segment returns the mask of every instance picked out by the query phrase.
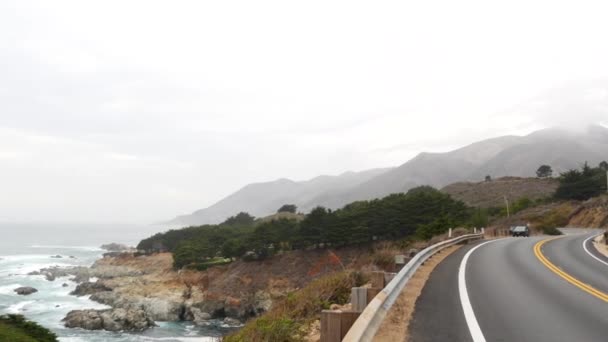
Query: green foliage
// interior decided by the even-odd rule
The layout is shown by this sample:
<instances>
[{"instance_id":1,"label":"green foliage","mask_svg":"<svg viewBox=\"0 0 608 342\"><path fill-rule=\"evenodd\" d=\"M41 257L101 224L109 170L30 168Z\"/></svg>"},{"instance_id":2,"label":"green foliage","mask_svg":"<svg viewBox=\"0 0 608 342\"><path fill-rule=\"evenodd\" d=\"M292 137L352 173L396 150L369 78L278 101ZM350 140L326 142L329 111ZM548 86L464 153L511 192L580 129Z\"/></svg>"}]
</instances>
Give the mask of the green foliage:
<instances>
[{"instance_id":1,"label":"green foliage","mask_svg":"<svg viewBox=\"0 0 608 342\"><path fill-rule=\"evenodd\" d=\"M526 197L522 197L513 203L511 209L513 214L517 213L530 207L534 205L533 201Z\"/></svg>"},{"instance_id":2,"label":"green foliage","mask_svg":"<svg viewBox=\"0 0 608 342\"><path fill-rule=\"evenodd\" d=\"M485 178L485 182L491 182L492 180L492 179L490 175L486 175Z\"/></svg>"},{"instance_id":3,"label":"green foliage","mask_svg":"<svg viewBox=\"0 0 608 342\"><path fill-rule=\"evenodd\" d=\"M603 171L608 171L608 162L604 161L602 161L601 163L600 161L599 168Z\"/></svg>"},{"instance_id":4,"label":"green foliage","mask_svg":"<svg viewBox=\"0 0 608 342\"><path fill-rule=\"evenodd\" d=\"M551 166L547 165L541 165L536 172L537 177L540 178L544 178L551 177L553 173Z\"/></svg>"},{"instance_id":5,"label":"green foliage","mask_svg":"<svg viewBox=\"0 0 608 342\"><path fill-rule=\"evenodd\" d=\"M285 204L279 208L277 212L279 213L284 212L292 213L296 213L297 209L297 206L293 204Z\"/></svg>"},{"instance_id":6,"label":"green foliage","mask_svg":"<svg viewBox=\"0 0 608 342\"><path fill-rule=\"evenodd\" d=\"M556 228L564 227L569 223L568 215L564 212L560 210L555 210L549 214L542 217L535 227L540 230L545 234L550 235L559 235L563 234Z\"/></svg>"},{"instance_id":7,"label":"green foliage","mask_svg":"<svg viewBox=\"0 0 608 342\"><path fill-rule=\"evenodd\" d=\"M450 227L455 227L451 219L446 216L442 216L428 224L424 224L417 227L416 233L421 239L428 240L434 236L442 234L448 231Z\"/></svg>"},{"instance_id":8,"label":"green foliage","mask_svg":"<svg viewBox=\"0 0 608 342\"><path fill-rule=\"evenodd\" d=\"M228 218L221 224L226 225L250 225L254 223L255 219L256 218L252 216L245 212L241 212L236 215Z\"/></svg>"},{"instance_id":9,"label":"green foliage","mask_svg":"<svg viewBox=\"0 0 608 342\"><path fill-rule=\"evenodd\" d=\"M559 180L560 183L556 191L555 196L557 199L568 200L585 200L599 195L606 190L606 173L600 168L591 168L586 162L580 170L572 169L561 174Z\"/></svg>"},{"instance_id":10,"label":"green foliage","mask_svg":"<svg viewBox=\"0 0 608 342\"><path fill-rule=\"evenodd\" d=\"M23 342L56 342L57 338L55 334L34 322L28 321L21 315L16 315L11 314L0 316L0 341Z\"/></svg>"},{"instance_id":11,"label":"green foliage","mask_svg":"<svg viewBox=\"0 0 608 342\"><path fill-rule=\"evenodd\" d=\"M393 194L381 199L354 202L334 211L321 207L314 208L302 221L284 218L266 221L251 222L251 216L242 213L219 225L211 225L174 230L153 236L140 242L137 248L154 252L159 245L174 254L174 266L178 268L205 263L208 259L217 257L234 258L247 256L246 260L259 260L273 255L278 252L313 247L331 246L333 247L367 243L378 240L394 240L416 235L429 238L436 234L444 232L447 228L465 224L471 220L471 210L462 203L431 187L425 186L412 189L406 194Z\"/></svg>"},{"instance_id":12,"label":"green foliage","mask_svg":"<svg viewBox=\"0 0 608 342\"><path fill-rule=\"evenodd\" d=\"M467 225L471 227L487 227L488 225L491 214L491 208L484 208L478 207L473 210L471 214L471 217L468 224Z\"/></svg>"},{"instance_id":13,"label":"green foliage","mask_svg":"<svg viewBox=\"0 0 608 342\"><path fill-rule=\"evenodd\" d=\"M555 227L547 227L542 229L543 233L547 235L562 235L564 234Z\"/></svg>"}]
</instances>

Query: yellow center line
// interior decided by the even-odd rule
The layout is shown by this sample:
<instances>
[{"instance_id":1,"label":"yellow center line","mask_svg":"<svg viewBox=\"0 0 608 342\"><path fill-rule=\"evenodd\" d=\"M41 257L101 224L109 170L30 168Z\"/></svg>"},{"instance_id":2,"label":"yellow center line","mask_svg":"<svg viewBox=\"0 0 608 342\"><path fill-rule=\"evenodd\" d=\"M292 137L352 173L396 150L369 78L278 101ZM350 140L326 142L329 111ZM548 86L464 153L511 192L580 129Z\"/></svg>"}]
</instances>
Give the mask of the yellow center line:
<instances>
[{"instance_id":1,"label":"yellow center line","mask_svg":"<svg viewBox=\"0 0 608 342\"><path fill-rule=\"evenodd\" d=\"M534 251L535 255L540 261L544 265L552 271L570 283L582 290L608 303L608 294L605 293L581 281L566 273L549 261L543 254L541 250L542 246L549 241L556 239L554 238L550 238L541 241L537 243L534 247Z\"/></svg>"}]
</instances>

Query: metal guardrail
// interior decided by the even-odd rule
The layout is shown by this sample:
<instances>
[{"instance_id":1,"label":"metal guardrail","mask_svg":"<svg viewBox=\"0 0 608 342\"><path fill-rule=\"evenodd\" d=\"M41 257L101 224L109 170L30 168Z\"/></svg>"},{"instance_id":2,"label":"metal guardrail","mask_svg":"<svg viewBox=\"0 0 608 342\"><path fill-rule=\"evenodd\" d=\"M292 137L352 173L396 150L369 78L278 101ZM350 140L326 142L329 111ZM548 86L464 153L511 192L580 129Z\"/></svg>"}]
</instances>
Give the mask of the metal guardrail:
<instances>
[{"instance_id":1,"label":"metal guardrail","mask_svg":"<svg viewBox=\"0 0 608 342\"><path fill-rule=\"evenodd\" d=\"M484 234L471 234L444 241L428 247L417 254L409 261L393 279L367 306L349 330L342 341L345 342L365 342L372 341L388 312L418 268L429 258L443 249L467 241L473 241L483 238Z\"/></svg>"}]
</instances>

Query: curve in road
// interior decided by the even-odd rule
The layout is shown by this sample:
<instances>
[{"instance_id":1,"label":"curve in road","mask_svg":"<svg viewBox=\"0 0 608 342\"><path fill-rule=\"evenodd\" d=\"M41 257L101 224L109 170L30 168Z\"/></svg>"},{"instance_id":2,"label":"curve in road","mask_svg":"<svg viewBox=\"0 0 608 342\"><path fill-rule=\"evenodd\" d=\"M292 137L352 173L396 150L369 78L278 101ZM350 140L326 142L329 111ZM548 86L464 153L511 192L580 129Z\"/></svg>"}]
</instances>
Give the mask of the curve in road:
<instances>
[{"instance_id":1,"label":"curve in road","mask_svg":"<svg viewBox=\"0 0 608 342\"><path fill-rule=\"evenodd\" d=\"M464 276L470 304L485 341L608 341L608 304L573 285L540 262L534 252L535 245L546 238L542 237L502 239L490 244L466 246L449 257L435 269L417 302L415 312L409 328L411 341L475 341L467 325L458 289L458 266L468 253ZM585 252L582 243L588 235L570 235L542 244L542 253L555 267L604 293L608 291L608 273L605 265L599 263Z\"/></svg>"}]
</instances>

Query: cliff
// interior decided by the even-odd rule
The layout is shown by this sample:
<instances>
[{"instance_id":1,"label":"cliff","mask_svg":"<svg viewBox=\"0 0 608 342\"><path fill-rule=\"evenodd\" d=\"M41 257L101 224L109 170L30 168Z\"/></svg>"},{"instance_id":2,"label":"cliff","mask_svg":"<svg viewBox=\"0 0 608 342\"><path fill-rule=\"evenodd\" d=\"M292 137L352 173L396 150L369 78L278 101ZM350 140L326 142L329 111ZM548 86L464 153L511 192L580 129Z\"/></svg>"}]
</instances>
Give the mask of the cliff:
<instances>
[{"instance_id":1,"label":"cliff","mask_svg":"<svg viewBox=\"0 0 608 342\"><path fill-rule=\"evenodd\" d=\"M87 282L81 283L75 292L82 295L92 294L91 299L117 308L130 309L143 308L147 315L156 321L172 321L187 320L205 324L206 320L214 318L218 319L229 318L242 321L268 311L275 301L283 298L289 293L300 289L313 280L330 273L345 269L369 269L374 268L369 246L365 248L353 247L331 251L323 249L289 252L280 254L262 261L236 261L228 265L213 267L205 271L181 270L176 272L172 267L173 261L170 253L162 253L146 256L139 256L129 253L118 256L111 256L98 260L92 267L89 273L99 278L94 284Z\"/></svg>"}]
</instances>

